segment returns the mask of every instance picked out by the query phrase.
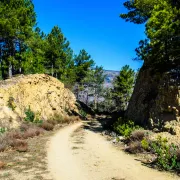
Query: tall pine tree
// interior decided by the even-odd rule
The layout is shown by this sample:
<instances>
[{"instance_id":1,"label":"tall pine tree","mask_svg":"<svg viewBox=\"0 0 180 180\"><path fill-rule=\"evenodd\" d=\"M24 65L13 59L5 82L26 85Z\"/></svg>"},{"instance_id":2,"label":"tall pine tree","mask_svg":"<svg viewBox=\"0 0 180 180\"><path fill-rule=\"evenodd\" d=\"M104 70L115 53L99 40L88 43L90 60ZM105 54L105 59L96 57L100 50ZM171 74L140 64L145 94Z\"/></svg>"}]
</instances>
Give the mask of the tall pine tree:
<instances>
[{"instance_id":1,"label":"tall pine tree","mask_svg":"<svg viewBox=\"0 0 180 180\"><path fill-rule=\"evenodd\" d=\"M13 74L14 73L21 67L17 68L17 66L21 66L21 64L16 58L15 60L16 53L18 53L21 49L21 47L25 41L26 40L31 37L32 33L32 30L36 22L36 15L34 11L34 6L31 0L1 0L0 3L0 33L1 55L2 58L1 63L1 68L3 78L7 77L11 78Z\"/></svg>"}]
</instances>

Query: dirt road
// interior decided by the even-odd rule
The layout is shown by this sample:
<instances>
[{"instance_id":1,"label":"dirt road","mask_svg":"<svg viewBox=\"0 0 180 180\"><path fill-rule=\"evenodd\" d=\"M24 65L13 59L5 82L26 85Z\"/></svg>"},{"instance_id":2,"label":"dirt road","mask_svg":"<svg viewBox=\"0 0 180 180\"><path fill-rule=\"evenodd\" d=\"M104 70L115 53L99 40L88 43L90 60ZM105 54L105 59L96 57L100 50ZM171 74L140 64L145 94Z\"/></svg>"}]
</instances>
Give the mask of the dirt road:
<instances>
[{"instance_id":1,"label":"dirt road","mask_svg":"<svg viewBox=\"0 0 180 180\"><path fill-rule=\"evenodd\" d=\"M81 122L76 124L72 125L61 130L52 138L49 144L48 151L48 166L50 171L52 175L55 180L176 180L180 179L179 177L171 175L167 173L157 171L142 165L140 161L135 160L133 156L126 154L122 151L117 150L114 146L98 133L98 124L91 127Z\"/></svg>"}]
</instances>

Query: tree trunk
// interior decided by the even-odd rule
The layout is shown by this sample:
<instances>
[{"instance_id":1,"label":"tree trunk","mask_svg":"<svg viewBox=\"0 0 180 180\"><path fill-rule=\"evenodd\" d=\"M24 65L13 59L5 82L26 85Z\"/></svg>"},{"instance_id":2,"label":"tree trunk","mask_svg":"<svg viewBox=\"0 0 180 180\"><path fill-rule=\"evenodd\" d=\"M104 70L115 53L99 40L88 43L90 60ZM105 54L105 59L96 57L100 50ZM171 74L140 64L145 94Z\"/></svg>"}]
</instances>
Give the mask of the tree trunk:
<instances>
[{"instance_id":1,"label":"tree trunk","mask_svg":"<svg viewBox=\"0 0 180 180\"><path fill-rule=\"evenodd\" d=\"M20 66L19 70L19 74L23 73L22 72L22 68Z\"/></svg>"},{"instance_id":2,"label":"tree trunk","mask_svg":"<svg viewBox=\"0 0 180 180\"><path fill-rule=\"evenodd\" d=\"M94 101L94 108L96 111L97 107L97 99L96 88L95 88Z\"/></svg>"},{"instance_id":3,"label":"tree trunk","mask_svg":"<svg viewBox=\"0 0 180 180\"><path fill-rule=\"evenodd\" d=\"M12 63L10 61L9 66L8 73L9 71L8 75L9 73L9 78L12 78Z\"/></svg>"},{"instance_id":4,"label":"tree trunk","mask_svg":"<svg viewBox=\"0 0 180 180\"><path fill-rule=\"evenodd\" d=\"M19 63L19 74L21 74L22 73L21 60L20 58ZM22 53L21 50L22 52L21 47L21 43L19 41L19 50L20 54Z\"/></svg>"},{"instance_id":5,"label":"tree trunk","mask_svg":"<svg viewBox=\"0 0 180 180\"><path fill-rule=\"evenodd\" d=\"M52 63L51 70L51 75L54 76L54 68Z\"/></svg>"},{"instance_id":6,"label":"tree trunk","mask_svg":"<svg viewBox=\"0 0 180 180\"><path fill-rule=\"evenodd\" d=\"M9 78L12 78L13 72L14 68L13 70L12 60L15 56L15 45L12 38L11 40L10 38L9 45L10 48L9 61L8 74Z\"/></svg>"},{"instance_id":7,"label":"tree trunk","mask_svg":"<svg viewBox=\"0 0 180 180\"><path fill-rule=\"evenodd\" d=\"M5 74L4 65L3 67L3 62L1 60L1 69L2 79L5 79L7 76L7 74Z\"/></svg>"},{"instance_id":8,"label":"tree trunk","mask_svg":"<svg viewBox=\"0 0 180 180\"><path fill-rule=\"evenodd\" d=\"M86 105L88 105L89 97L89 89L87 85L87 92L86 101Z\"/></svg>"}]
</instances>

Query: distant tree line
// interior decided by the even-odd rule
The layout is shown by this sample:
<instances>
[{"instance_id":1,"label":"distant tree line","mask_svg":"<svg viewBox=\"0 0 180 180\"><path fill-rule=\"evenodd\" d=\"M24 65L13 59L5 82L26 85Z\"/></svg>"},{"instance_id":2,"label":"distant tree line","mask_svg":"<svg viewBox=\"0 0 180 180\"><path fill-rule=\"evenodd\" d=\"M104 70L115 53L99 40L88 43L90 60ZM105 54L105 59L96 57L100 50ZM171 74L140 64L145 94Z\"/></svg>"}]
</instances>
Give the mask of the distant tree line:
<instances>
[{"instance_id":1,"label":"distant tree line","mask_svg":"<svg viewBox=\"0 0 180 180\"><path fill-rule=\"evenodd\" d=\"M79 54L74 54L73 50L70 46L70 42L66 38L61 30L59 26L54 26L49 34L45 34L37 25L36 17L36 13L34 9L34 5L32 0L0 0L0 79L6 79L21 74L46 73L62 81L65 85L67 87L74 91L78 100L79 98L79 93L84 90L86 91L87 95L86 103L91 94L94 98L94 108L97 109L98 99L102 90L102 85L104 81L103 68L95 65L94 61L85 49L80 50Z\"/></svg>"},{"instance_id":2,"label":"distant tree line","mask_svg":"<svg viewBox=\"0 0 180 180\"><path fill-rule=\"evenodd\" d=\"M85 49L80 50L79 54L74 54L73 50L70 46L70 42L66 38L61 30L59 26L54 26L49 34L45 34L37 25L36 17L36 13L34 9L34 5L32 0L0 0L0 79L4 79L11 78L16 75L23 74L46 73L62 81L66 86L74 91L78 100L79 98L80 92L84 91L86 94L84 102L88 105L88 98L93 96L93 101L92 105L94 109L102 108L104 110L113 108L118 109L125 108L130 95L132 88L134 72L127 66L123 67L119 77L115 80L113 89L105 89L103 85L105 77L103 67L96 66L94 61ZM102 97L104 97L104 101L102 102L98 100Z\"/></svg>"},{"instance_id":3,"label":"distant tree line","mask_svg":"<svg viewBox=\"0 0 180 180\"><path fill-rule=\"evenodd\" d=\"M45 34L37 25L36 19L36 15L33 4L32 0L0 0L0 68L0 75L1 79L10 78L15 75L20 74L45 73L57 78L62 81L66 84L72 87L76 82L81 83L90 70L95 66L94 60L91 57L83 48L78 55L74 54L70 46L70 42L66 38L58 26L54 26L49 34Z\"/></svg>"}]
</instances>

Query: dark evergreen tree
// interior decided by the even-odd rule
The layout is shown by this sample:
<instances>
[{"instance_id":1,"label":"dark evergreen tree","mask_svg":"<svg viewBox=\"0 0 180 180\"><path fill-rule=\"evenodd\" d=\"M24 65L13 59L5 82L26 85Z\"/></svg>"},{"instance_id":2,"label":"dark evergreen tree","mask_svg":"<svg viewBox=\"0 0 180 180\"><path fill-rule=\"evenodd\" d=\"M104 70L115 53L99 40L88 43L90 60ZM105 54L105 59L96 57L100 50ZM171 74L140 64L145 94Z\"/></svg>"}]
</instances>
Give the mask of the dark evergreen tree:
<instances>
[{"instance_id":1,"label":"dark evergreen tree","mask_svg":"<svg viewBox=\"0 0 180 180\"><path fill-rule=\"evenodd\" d=\"M134 70L132 70L128 65L124 65L126 66L123 66L119 74L120 75L116 77L113 84L114 84L114 88L112 90L113 95L113 99L114 99L116 104L117 110L126 110L127 106L133 91L133 89L135 78L135 74Z\"/></svg>"},{"instance_id":2,"label":"dark evergreen tree","mask_svg":"<svg viewBox=\"0 0 180 180\"><path fill-rule=\"evenodd\" d=\"M17 67L21 68L21 63L20 61L19 63L17 59L15 59L16 54L20 52L23 45L24 46L25 41L32 36L32 30L36 22L36 15L34 11L34 6L31 0L1 0L0 3L0 33L1 55L1 68L3 78L7 77L11 78L13 74L17 71Z\"/></svg>"},{"instance_id":3,"label":"dark evergreen tree","mask_svg":"<svg viewBox=\"0 0 180 180\"><path fill-rule=\"evenodd\" d=\"M64 36L61 30L58 26L54 26L50 34L47 35L47 39L48 45L46 51L46 59L47 57L46 67L47 69L51 69L51 75L57 78L61 79L65 72L67 66L69 62L69 56L72 54L69 45L70 44Z\"/></svg>"},{"instance_id":4,"label":"dark evergreen tree","mask_svg":"<svg viewBox=\"0 0 180 180\"><path fill-rule=\"evenodd\" d=\"M76 73L76 81L79 83L81 83L86 76L88 72L88 70L90 70L94 65L94 60L92 60L90 55L83 49L82 49L79 54L75 56L74 61L75 61Z\"/></svg>"},{"instance_id":5,"label":"dark evergreen tree","mask_svg":"<svg viewBox=\"0 0 180 180\"><path fill-rule=\"evenodd\" d=\"M128 11L126 14L121 14L120 16L127 21L129 21L138 24L145 23L147 39L140 41L140 46L136 50L138 58L144 61L144 65L143 68L147 68L152 67L154 71L167 71L172 69L176 67L180 64L180 59L179 54L180 50L180 12L179 10L180 4L178 0L139 0L133 1L128 1L124 3L124 5Z\"/></svg>"},{"instance_id":6,"label":"dark evergreen tree","mask_svg":"<svg viewBox=\"0 0 180 180\"><path fill-rule=\"evenodd\" d=\"M81 50L80 51L78 55L75 55L74 61L75 65L76 82L75 91L75 93L78 99L79 99L79 92L81 89L82 91L84 87L83 84L84 78L88 75L88 71L91 70L94 65L94 60L92 60L90 55L83 49Z\"/></svg>"},{"instance_id":7,"label":"dark evergreen tree","mask_svg":"<svg viewBox=\"0 0 180 180\"><path fill-rule=\"evenodd\" d=\"M47 45L46 39L46 35L37 27L33 33L33 36L29 39L26 41L27 47L21 54L22 57L23 71L24 74L43 73L45 73L45 64L46 60L45 53Z\"/></svg>"}]
</instances>

